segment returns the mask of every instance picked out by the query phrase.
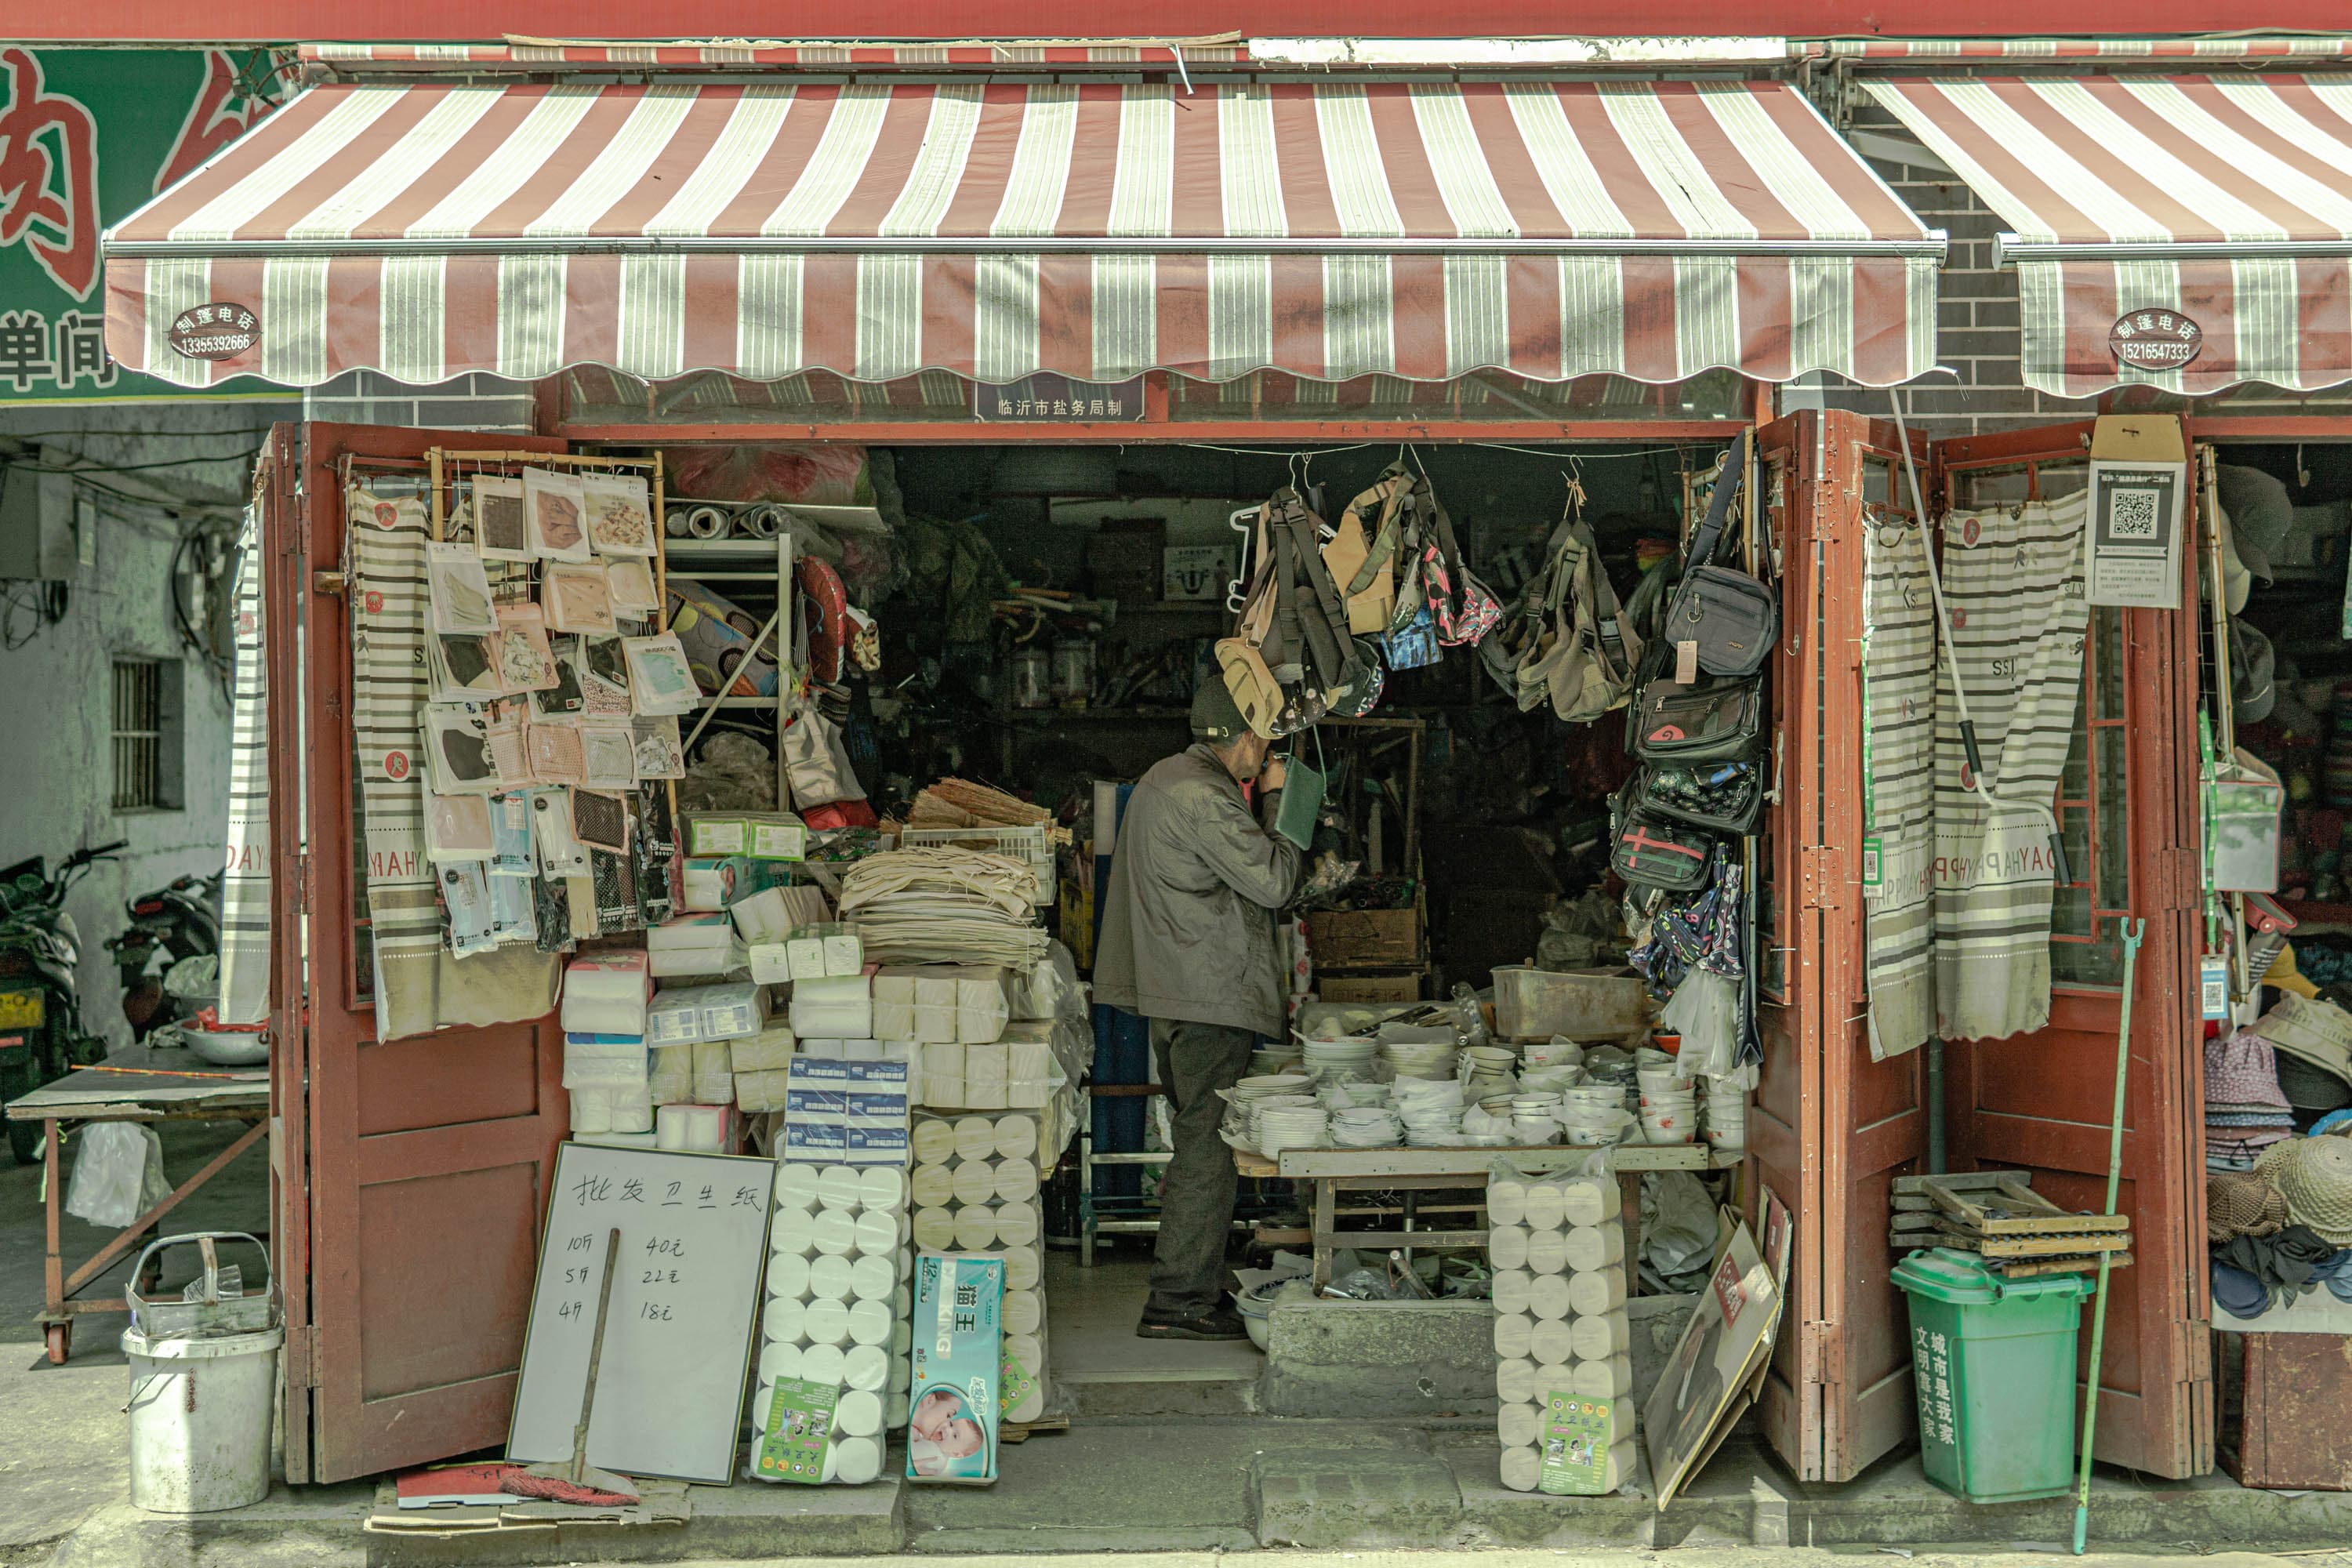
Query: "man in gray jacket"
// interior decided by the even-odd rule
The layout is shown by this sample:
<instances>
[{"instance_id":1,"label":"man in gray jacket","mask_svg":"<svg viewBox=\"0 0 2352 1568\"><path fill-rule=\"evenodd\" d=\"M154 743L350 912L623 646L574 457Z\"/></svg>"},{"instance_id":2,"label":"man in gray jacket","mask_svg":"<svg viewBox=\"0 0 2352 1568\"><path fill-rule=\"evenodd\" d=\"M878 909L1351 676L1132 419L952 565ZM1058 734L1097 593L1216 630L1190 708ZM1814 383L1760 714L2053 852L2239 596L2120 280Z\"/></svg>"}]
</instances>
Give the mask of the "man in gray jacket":
<instances>
[{"instance_id":1,"label":"man in gray jacket","mask_svg":"<svg viewBox=\"0 0 2352 1568\"><path fill-rule=\"evenodd\" d=\"M1235 1341L1247 1337L1238 1314L1224 1300L1224 1257L1238 1184L1233 1155L1218 1133L1225 1105L1218 1094L1244 1077L1256 1037L1281 1037L1286 1028L1286 984L1276 951L1273 913L1292 899L1301 877L1302 851L1270 832L1285 775L1282 763L1247 726L1222 680L1205 680L1191 709L1194 746L1151 767L1135 788L1118 825L1095 969L1095 999L1148 1017L1159 1080L1172 1102L1174 1147L1167 1173L1150 1296L1137 1333L1147 1338ZM1254 781L1260 789L1260 816L1253 817L1242 785Z\"/></svg>"}]
</instances>

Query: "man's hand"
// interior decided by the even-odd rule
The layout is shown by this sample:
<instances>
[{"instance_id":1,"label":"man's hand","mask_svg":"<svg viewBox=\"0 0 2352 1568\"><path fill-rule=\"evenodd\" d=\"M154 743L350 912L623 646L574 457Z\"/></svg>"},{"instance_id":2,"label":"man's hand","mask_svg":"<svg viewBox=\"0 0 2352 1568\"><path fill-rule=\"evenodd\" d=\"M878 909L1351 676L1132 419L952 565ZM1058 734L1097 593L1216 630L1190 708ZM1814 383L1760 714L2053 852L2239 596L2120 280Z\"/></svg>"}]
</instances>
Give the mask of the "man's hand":
<instances>
[{"instance_id":1,"label":"man's hand","mask_svg":"<svg viewBox=\"0 0 2352 1568\"><path fill-rule=\"evenodd\" d=\"M1259 789L1268 793L1284 788L1286 777L1285 760L1281 756L1269 755L1263 765L1257 779Z\"/></svg>"}]
</instances>

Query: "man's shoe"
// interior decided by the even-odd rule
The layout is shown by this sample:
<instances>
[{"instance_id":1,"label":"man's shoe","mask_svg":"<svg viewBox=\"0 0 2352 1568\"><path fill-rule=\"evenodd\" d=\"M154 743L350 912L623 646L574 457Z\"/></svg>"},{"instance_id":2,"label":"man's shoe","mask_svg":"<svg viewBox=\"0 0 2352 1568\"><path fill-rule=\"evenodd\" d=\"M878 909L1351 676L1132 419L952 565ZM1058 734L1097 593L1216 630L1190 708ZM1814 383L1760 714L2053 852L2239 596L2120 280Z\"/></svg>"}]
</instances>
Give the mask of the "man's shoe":
<instances>
[{"instance_id":1,"label":"man's shoe","mask_svg":"<svg viewBox=\"0 0 2352 1568\"><path fill-rule=\"evenodd\" d=\"M1247 1340L1247 1329L1237 1312L1229 1308L1215 1308L1195 1315L1180 1317L1159 1315L1148 1311L1138 1325L1137 1336L1144 1339L1218 1342Z\"/></svg>"}]
</instances>

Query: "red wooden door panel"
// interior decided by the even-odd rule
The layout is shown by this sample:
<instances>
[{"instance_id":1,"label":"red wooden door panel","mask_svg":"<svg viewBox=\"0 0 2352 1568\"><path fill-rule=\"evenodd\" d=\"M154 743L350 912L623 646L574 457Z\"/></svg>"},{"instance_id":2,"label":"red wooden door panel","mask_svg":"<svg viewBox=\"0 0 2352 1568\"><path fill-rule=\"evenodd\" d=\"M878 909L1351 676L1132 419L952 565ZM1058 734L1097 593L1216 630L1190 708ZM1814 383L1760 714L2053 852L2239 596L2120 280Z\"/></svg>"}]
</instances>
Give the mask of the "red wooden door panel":
<instances>
[{"instance_id":1,"label":"red wooden door panel","mask_svg":"<svg viewBox=\"0 0 2352 1568\"><path fill-rule=\"evenodd\" d=\"M1948 1131L1953 1169L2022 1169L2061 1206L2095 1210L2104 1204L2120 988L2119 922L2129 913L2148 922L2137 960L2119 1207L2133 1217L2135 1266L2112 1274L2095 1455L2102 1460L2174 1479L2205 1473L2214 1466L2213 1409L2206 1331L2209 1289L2203 1265L2200 1025L2197 1011L2196 585L2187 561L2180 611L2093 609L2076 746L2058 794L2074 886L2061 890L2053 921L2052 1020L2043 1029L2003 1040L1955 1044L1948 1052ZM2087 477L2087 422L1939 443L1937 465L1947 505L1971 507L2078 491Z\"/></svg>"},{"instance_id":2,"label":"red wooden door panel","mask_svg":"<svg viewBox=\"0 0 2352 1568\"><path fill-rule=\"evenodd\" d=\"M1861 641L1864 514L1897 505L1899 459L1893 426L1844 412L1795 416L1765 427L1759 441L1783 505L1783 636L1773 680L1780 799L1770 818L1777 931L1766 931L1786 980L1763 1009L1767 1057L1749 1136L1760 1184L1777 1194L1797 1219L1790 1299L1762 1407L1765 1431L1800 1479L1841 1481L1914 1435L1905 1319L1885 1238L1892 1177L1914 1170L1925 1146L1920 1053L1875 1063L1869 1055L1860 846L1863 837Z\"/></svg>"},{"instance_id":3,"label":"red wooden door panel","mask_svg":"<svg viewBox=\"0 0 2352 1568\"><path fill-rule=\"evenodd\" d=\"M273 767L273 800L301 803L271 815L280 879L277 924L280 973L299 975L307 945L308 986L280 984L278 1035L299 1047L281 1055L276 1088L283 1123L280 1277L286 1280L289 1335L285 1410L289 1479L330 1482L502 1444L509 1424L548 1180L568 1111L561 1089L561 1037L553 1018L378 1044L353 916L359 824L354 792L351 616L332 574L344 569L342 464L414 464L429 447L562 451L562 443L536 438L312 424L278 427L263 537L274 566L269 628L272 760L299 760L299 787L281 790ZM289 1027L308 1001L308 1031ZM281 636L300 616L301 638Z\"/></svg>"}]
</instances>

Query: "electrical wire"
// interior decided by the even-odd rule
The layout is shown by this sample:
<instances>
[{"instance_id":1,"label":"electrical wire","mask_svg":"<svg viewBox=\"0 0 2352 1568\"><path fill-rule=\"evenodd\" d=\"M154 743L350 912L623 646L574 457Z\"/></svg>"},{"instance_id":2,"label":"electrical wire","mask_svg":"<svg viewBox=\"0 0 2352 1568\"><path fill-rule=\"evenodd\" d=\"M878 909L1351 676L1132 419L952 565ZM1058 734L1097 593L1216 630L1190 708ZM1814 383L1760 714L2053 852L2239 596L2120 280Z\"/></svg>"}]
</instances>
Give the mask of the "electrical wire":
<instances>
[{"instance_id":1,"label":"electrical wire","mask_svg":"<svg viewBox=\"0 0 2352 1568\"><path fill-rule=\"evenodd\" d=\"M226 462L257 457L264 447L252 445L224 452L201 454L181 458L134 464L105 464L94 462L79 462L70 465L46 464L19 458L9 458L9 466L28 468L37 472L80 474L92 473L132 473L218 462Z\"/></svg>"}]
</instances>

